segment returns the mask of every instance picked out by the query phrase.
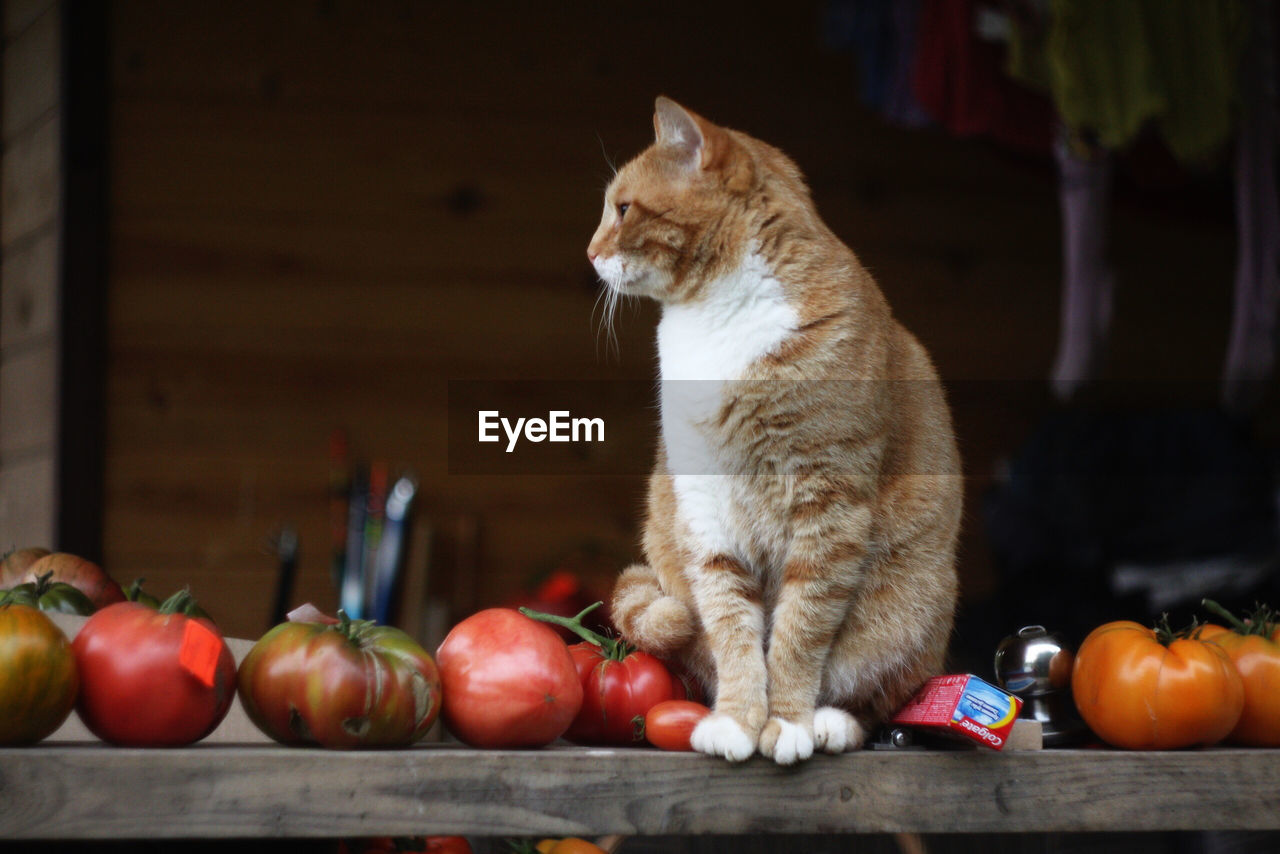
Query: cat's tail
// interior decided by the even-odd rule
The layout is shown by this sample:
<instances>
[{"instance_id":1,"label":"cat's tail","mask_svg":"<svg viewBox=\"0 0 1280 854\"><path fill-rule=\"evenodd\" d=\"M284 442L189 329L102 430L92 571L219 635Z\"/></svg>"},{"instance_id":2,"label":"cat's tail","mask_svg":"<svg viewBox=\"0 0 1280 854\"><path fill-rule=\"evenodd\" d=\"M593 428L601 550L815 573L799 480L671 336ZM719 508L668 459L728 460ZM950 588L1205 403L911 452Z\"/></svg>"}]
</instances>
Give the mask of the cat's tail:
<instances>
[{"instance_id":1,"label":"cat's tail","mask_svg":"<svg viewBox=\"0 0 1280 854\"><path fill-rule=\"evenodd\" d=\"M695 632L694 614L684 602L664 592L652 568L644 564L634 564L621 574L614 588L611 610L612 617L623 636L646 652L660 657L671 656L691 641Z\"/></svg>"}]
</instances>

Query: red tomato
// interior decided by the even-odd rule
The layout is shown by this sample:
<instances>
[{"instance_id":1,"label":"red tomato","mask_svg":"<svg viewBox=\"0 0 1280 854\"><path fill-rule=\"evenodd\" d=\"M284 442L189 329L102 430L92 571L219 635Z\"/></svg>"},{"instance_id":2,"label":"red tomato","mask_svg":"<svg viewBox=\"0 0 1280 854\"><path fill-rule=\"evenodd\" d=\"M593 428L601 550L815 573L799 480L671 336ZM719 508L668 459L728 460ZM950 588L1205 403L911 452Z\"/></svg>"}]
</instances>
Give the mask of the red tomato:
<instances>
[{"instance_id":1,"label":"red tomato","mask_svg":"<svg viewBox=\"0 0 1280 854\"><path fill-rule=\"evenodd\" d=\"M457 836L436 836L424 838L422 846L412 850L428 854L472 854L473 849L465 837Z\"/></svg>"},{"instance_id":2,"label":"red tomato","mask_svg":"<svg viewBox=\"0 0 1280 854\"><path fill-rule=\"evenodd\" d=\"M700 721L710 713L710 709L703 704L687 700L670 700L653 705L644 717L644 736L651 744L664 750L679 751L693 751L689 740L693 730Z\"/></svg>"},{"instance_id":3,"label":"red tomato","mask_svg":"<svg viewBox=\"0 0 1280 854\"><path fill-rule=\"evenodd\" d=\"M339 851L360 854L375 854L379 852L400 852L400 854L472 854L472 848L465 837L457 836L429 836L427 837L375 837L363 840L353 840L350 845L344 840L340 842Z\"/></svg>"},{"instance_id":4,"label":"red tomato","mask_svg":"<svg viewBox=\"0 0 1280 854\"><path fill-rule=\"evenodd\" d=\"M269 630L254 646L241 663L238 678L240 696L248 717L266 734L284 744L317 744L329 748L405 747L423 738L437 718L441 704L441 685L438 671L429 654L402 630L363 620L351 621L341 611L339 623L285 622Z\"/></svg>"},{"instance_id":5,"label":"red tomato","mask_svg":"<svg viewBox=\"0 0 1280 854\"><path fill-rule=\"evenodd\" d=\"M539 747L550 743L563 734L582 706L582 689L573 660L563 640L547 626L506 608L492 608L475 613L455 626L441 644L436 655L444 690L443 718L448 729L463 742L476 747L491 748Z\"/></svg>"},{"instance_id":6,"label":"red tomato","mask_svg":"<svg viewBox=\"0 0 1280 854\"><path fill-rule=\"evenodd\" d=\"M1111 745L1131 749L1166 749L1218 743L1232 730L1239 719L1245 702L1242 679L1223 649L1214 643L1190 637L1176 637L1165 628L1155 630L1127 620L1101 625L1087 636L1077 652L1072 678L1072 691L1079 713L1095 734Z\"/></svg>"},{"instance_id":7,"label":"red tomato","mask_svg":"<svg viewBox=\"0 0 1280 854\"><path fill-rule=\"evenodd\" d=\"M74 705L78 687L78 673L70 645L62 631L44 614L34 608L18 604L0 605L0 745L31 744L39 741L54 732L66 719Z\"/></svg>"},{"instance_id":8,"label":"red tomato","mask_svg":"<svg viewBox=\"0 0 1280 854\"><path fill-rule=\"evenodd\" d=\"M569 648L583 686L583 700L581 709L566 733L566 738L577 743L592 744L627 745L644 741L642 720L652 706L660 702L685 698L684 685L660 660L644 652L628 648L616 640L613 648L583 641Z\"/></svg>"},{"instance_id":9,"label":"red tomato","mask_svg":"<svg viewBox=\"0 0 1280 854\"><path fill-rule=\"evenodd\" d=\"M597 602L572 618L520 608L521 613L534 619L560 627L582 637L585 641L569 647L583 688L583 700L581 709L566 733L566 738L577 743L592 744L627 745L643 741L643 718L652 706L662 701L687 698L684 683L670 672L660 660L625 643L622 639L603 636L583 625L583 618L602 603Z\"/></svg>"},{"instance_id":10,"label":"red tomato","mask_svg":"<svg viewBox=\"0 0 1280 854\"><path fill-rule=\"evenodd\" d=\"M77 588L87 595L97 609L108 605L125 601L126 597L121 587L98 565L81 557L67 553L56 552L44 556L31 564L23 575L18 579L17 583L35 582L43 575L51 573L52 581L65 583Z\"/></svg>"},{"instance_id":11,"label":"red tomato","mask_svg":"<svg viewBox=\"0 0 1280 854\"><path fill-rule=\"evenodd\" d=\"M1270 609L1262 607L1245 623L1215 603L1204 601L1205 607L1232 623L1231 629L1210 625L1203 628L1200 638L1216 643L1224 649L1240 674L1244 685L1244 707L1239 720L1227 737L1229 742L1260 747L1280 747L1280 624Z\"/></svg>"},{"instance_id":12,"label":"red tomato","mask_svg":"<svg viewBox=\"0 0 1280 854\"><path fill-rule=\"evenodd\" d=\"M86 726L100 738L111 743L140 746L175 746L193 743L208 735L223 720L235 696L236 670L232 654L213 623L181 614L181 609L191 604L190 596L183 590L165 602L158 611L137 603L123 602L105 607L87 620L72 644L81 678L81 689L77 709Z\"/></svg>"},{"instance_id":13,"label":"red tomato","mask_svg":"<svg viewBox=\"0 0 1280 854\"><path fill-rule=\"evenodd\" d=\"M0 589L6 589L17 584L30 566L40 559L50 554L50 550L40 547L28 547L7 552L0 561Z\"/></svg>"}]
</instances>

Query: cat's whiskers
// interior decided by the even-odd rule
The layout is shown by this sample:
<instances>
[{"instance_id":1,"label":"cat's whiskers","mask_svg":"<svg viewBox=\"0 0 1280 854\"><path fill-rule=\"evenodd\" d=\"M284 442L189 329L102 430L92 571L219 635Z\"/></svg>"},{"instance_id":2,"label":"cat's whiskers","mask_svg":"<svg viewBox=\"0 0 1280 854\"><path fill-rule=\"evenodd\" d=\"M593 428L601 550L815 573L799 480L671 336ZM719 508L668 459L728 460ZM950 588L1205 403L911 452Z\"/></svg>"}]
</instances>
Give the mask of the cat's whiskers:
<instances>
[{"instance_id":1,"label":"cat's whiskers","mask_svg":"<svg viewBox=\"0 0 1280 854\"><path fill-rule=\"evenodd\" d=\"M599 358L599 340L602 332L605 336L606 356L611 352L615 358L620 358L620 345L617 337L614 323L620 295L617 289L605 282L593 308L592 317L594 322L595 307L600 305L600 299L605 299L596 336L597 358Z\"/></svg>"},{"instance_id":2,"label":"cat's whiskers","mask_svg":"<svg viewBox=\"0 0 1280 854\"><path fill-rule=\"evenodd\" d=\"M611 171L610 181L616 175L618 171L615 161L609 156L602 136L597 132L597 138L599 142L604 159Z\"/></svg>"},{"instance_id":3,"label":"cat's whiskers","mask_svg":"<svg viewBox=\"0 0 1280 854\"><path fill-rule=\"evenodd\" d=\"M607 294L610 289L606 282L600 281L601 286L598 291L592 310L590 317L590 322L596 329L595 343L597 361L600 356L600 336L604 329L607 317ZM606 307L602 312L598 325L596 319L596 312L601 309L601 301L606 299Z\"/></svg>"}]
</instances>

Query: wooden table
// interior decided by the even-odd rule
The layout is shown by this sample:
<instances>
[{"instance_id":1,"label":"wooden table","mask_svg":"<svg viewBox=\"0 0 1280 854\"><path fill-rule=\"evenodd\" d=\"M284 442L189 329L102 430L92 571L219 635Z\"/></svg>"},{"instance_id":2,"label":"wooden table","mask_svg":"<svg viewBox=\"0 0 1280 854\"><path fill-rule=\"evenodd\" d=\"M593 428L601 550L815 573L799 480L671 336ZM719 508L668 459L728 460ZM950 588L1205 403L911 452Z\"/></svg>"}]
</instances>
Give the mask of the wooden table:
<instances>
[{"instance_id":1,"label":"wooden table","mask_svg":"<svg viewBox=\"0 0 1280 854\"><path fill-rule=\"evenodd\" d=\"M442 745L387 752L337 752L269 746L208 745L181 749L129 749L87 744L0 749L0 839L65 839L308 837L441 833L476 835L625 835L943 832L998 832L1280 829L1280 750L1215 749L1183 752L911 750L864 751L836 757L821 756L788 770L758 758L737 766L699 755L636 749L551 748L535 751L482 751Z\"/></svg>"}]
</instances>

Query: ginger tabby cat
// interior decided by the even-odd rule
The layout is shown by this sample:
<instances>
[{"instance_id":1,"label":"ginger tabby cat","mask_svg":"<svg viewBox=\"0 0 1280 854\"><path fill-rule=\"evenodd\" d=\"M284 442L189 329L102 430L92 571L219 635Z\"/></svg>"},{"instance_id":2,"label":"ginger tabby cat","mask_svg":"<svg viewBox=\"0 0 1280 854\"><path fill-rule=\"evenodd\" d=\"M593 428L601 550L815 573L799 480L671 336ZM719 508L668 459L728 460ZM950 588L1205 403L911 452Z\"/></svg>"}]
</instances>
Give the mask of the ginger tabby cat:
<instances>
[{"instance_id":1,"label":"ginger tabby cat","mask_svg":"<svg viewBox=\"0 0 1280 854\"><path fill-rule=\"evenodd\" d=\"M820 220L798 167L776 148L702 118L665 98L656 100L655 143L619 171L606 191L604 214L587 254L611 295L647 296L660 302L661 440L650 485L643 545L647 563L626 569L614 590L613 614L622 633L643 649L682 663L714 699L714 710L693 733L694 749L740 762L758 751L781 764L852 749L944 664L956 599L955 549L962 507L962 478L950 414L936 373L922 345L895 320L880 290L853 253Z\"/></svg>"}]
</instances>

